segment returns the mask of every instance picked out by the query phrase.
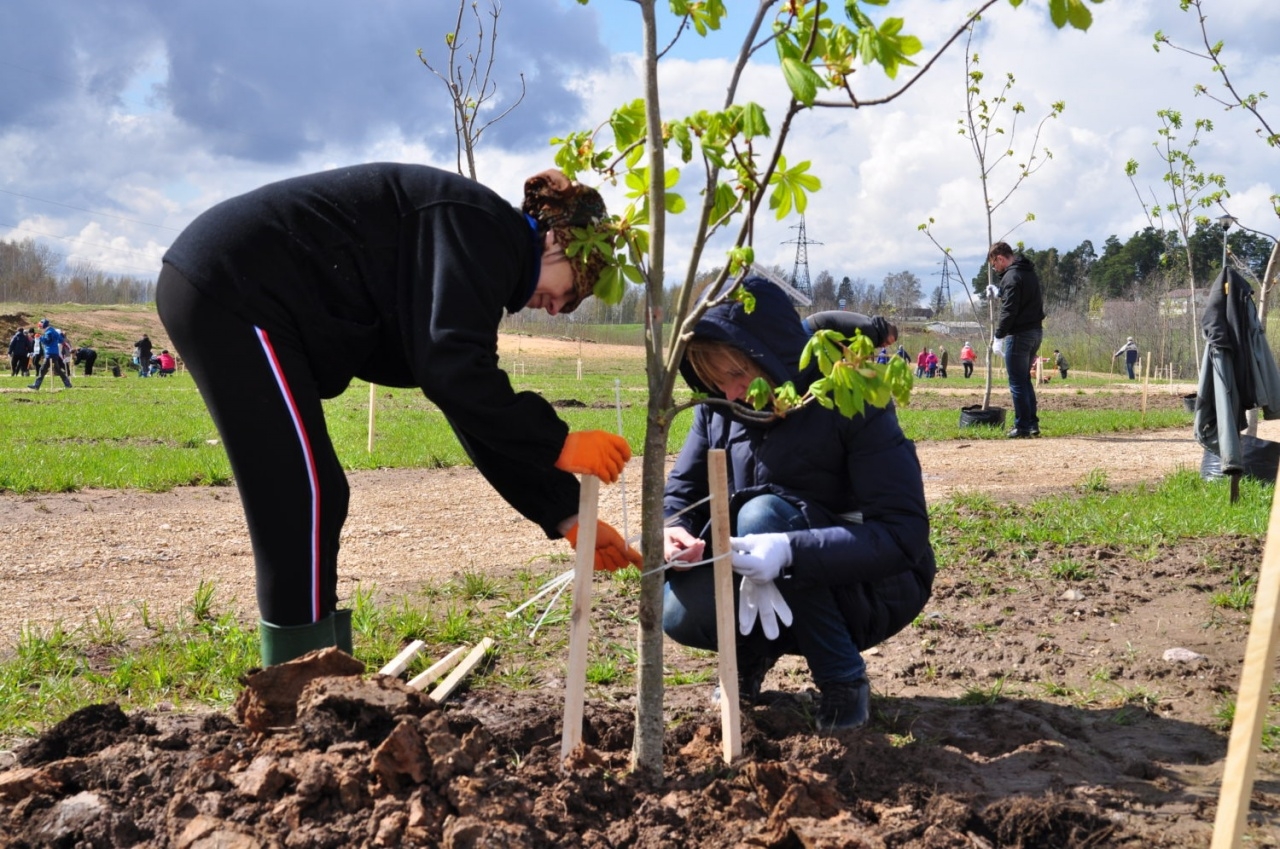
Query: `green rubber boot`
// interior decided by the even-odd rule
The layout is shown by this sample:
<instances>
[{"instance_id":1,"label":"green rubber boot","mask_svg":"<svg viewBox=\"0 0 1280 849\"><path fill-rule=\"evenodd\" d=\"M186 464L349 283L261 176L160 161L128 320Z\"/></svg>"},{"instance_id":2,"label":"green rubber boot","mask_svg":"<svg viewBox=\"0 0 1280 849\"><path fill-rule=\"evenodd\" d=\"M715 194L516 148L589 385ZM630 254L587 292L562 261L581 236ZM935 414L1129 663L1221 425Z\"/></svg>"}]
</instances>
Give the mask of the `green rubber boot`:
<instances>
[{"instance_id":1,"label":"green rubber boot","mask_svg":"<svg viewBox=\"0 0 1280 849\"><path fill-rule=\"evenodd\" d=\"M335 630L335 616L331 615L318 622L299 626L278 626L260 619L259 626L261 657L263 666L270 666L286 662L299 657L311 651L337 645Z\"/></svg>"},{"instance_id":2,"label":"green rubber boot","mask_svg":"<svg viewBox=\"0 0 1280 849\"><path fill-rule=\"evenodd\" d=\"M335 639L335 645L340 649L350 655L354 656L352 625L352 611L348 609L339 609L334 612L332 616Z\"/></svg>"}]
</instances>

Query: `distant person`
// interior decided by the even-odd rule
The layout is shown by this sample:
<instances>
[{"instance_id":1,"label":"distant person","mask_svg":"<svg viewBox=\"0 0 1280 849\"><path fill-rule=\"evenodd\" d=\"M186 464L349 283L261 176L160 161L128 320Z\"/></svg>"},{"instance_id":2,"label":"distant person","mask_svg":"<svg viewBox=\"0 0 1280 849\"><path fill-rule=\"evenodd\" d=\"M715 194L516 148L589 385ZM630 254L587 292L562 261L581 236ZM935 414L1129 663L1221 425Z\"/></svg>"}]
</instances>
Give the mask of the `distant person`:
<instances>
[{"instance_id":1,"label":"distant person","mask_svg":"<svg viewBox=\"0 0 1280 849\"><path fill-rule=\"evenodd\" d=\"M139 368L139 377L150 377L153 345L147 334L144 334L139 341L135 342L135 361Z\"/></svg>"},{"instance_id":2,"label":"distant person","mask_svg":"<svg viewBox=\"0 0 1280 849\"><path fill-rule=\"evenodd\" d=\"M938 374L939 378L946 378L949 359L949 354L945 346L941 346L938 352Z\"/></svg>"},{"instance_id":3,"label":"distant person","mask_svg":"<svg viewBox=\"0 0 1280 849\"><path fill-rule=\"evenodd\" d=\"M1040 436L1037 399L1034 383L1030 376L1042 340L1044 312L1041 284L1034 265L1021 254L1016 254L1006 242L999 242L989 248L988 259L992 270L1000 275L999 294L999 313L995 329L995 337L1004 340L1003 353L1014 410L1014 427L1006 434L1010 438L1027 438Z\"/></svg>"},{"instance_id":4,"label":"distant person","mask_svg":"<svg viewBox=\"0 0 1280 849\"><path fill-rule=\"evenodd\" d=\"M925 366L927 378L935 378L939 364L939 358L932 349L927 349L927 354Z\"/></svg>"},{"instance_id":5,"label":"distant person","mask_svg":"<svg viewBox=\"0 0 1280 849\"><path fill-rule=\"evenodd\" d=\"M963 375L966 379L971 377L974 369L974 365L976 357L974 350L968 341L965 341L960 352L960 357L963 368Z\"/></svg>"},{"instance_id":6,"label":"distant person","mask_svg":"<svg viewBox=\"0 0 1280 849\"><path fill-rule=\"evenodd\" d=\"M905 361L910 362L910 357L907 351L903 345L899 344L896 352L897 356Z\"/></svg>"},{"instance_id":7,"label":"distant person","mask_svg":"<svg viewBox=\"0 0 1280 849\"><path fill-rule=\"evenodd\" d=\"M97 354L96 350L90 347L82 346L74 350L72 354L72 365L83 365L83 372L85 376L89 376L93 374L94 363L96 362Z\"/></svg>"},{"instance_id":8,"label":"distant person","mask_svg":"<svg viewBox=\"0 0 1280 849\"><path fill-rule=\"evenodd\" d=\"M48 319L42 319L37 326L41 329L40 344L43 354L43 361L34 383L27 387L31 389L39 390L44 379L52 366L55 375L61 378L65 388L73 388L68 375L68 369L62 355L64 336L57 328L53 327Z\"/></svg>"},{"instance_id":9,"label":"distant person","mask_svg":"<svg viewBox=\"0 0 1280 849\"><path fill-rule=\"evenodd\" d=\"M249 528L255 566L262 664L278 664L326 646L352 650L351 609L338 607L340 539L348 511L349 485L329 434L323 401L341 395L354 378L385 386L416 387L441 411L479 472L510 505L553 539L565 538L577 547L580 486L575 474L590 474L610 483L617 480L631 452L625 439L603 430L571 432L548 401L531 391L516 392L497 358L498 329L503 315L525 309L568 314L592 294L612 255L597 240L613 237L600 193L552 169L527 179L521 208L475 180L417 164L369 163L281 180L221 202L194 219L165 254L155 293L158 313L213 417L231 464ZM615 570L642 560L613 527L597 520L593 556L596 569ZM585 230L595 241L576 256L566 254ZM459 504L460 517L475 508Z\"/></svg>"},{"instance_id":10,"label":"distant person","mask_svg":"<svg viewBox=\"0 0 1280 849\"><path fill-rule=\"evenodd\" d=\"M31 347L31 352L29 356L28 369L31 372L38 372L40 366L43 359L43 353L41 348L40 339L35 327L28 329L28 336Z\"/></svg>"},{"instance_id":11,"label":"distant person","mask_svg":"<svg viewBox=\"0 0 1280 849\"><path fill-rule=\"evenodd\" d=\"M11 376L16 376L20 374L25 377L29 375L29 360L33 344L26 328L19 327L12 337L8 347L8 351L11 359Z\"/></svg>"},{"instance_id":12,"label":"distant person","mask_svg":"<svg viewBox=\"0 0 1280 849\"><path fill-rule=\"evenodd\" d=\"M877 364L889 364L891 357L886 347L882 347L877 351L876 360Z\"/></svg>"},{"instance_id":13,"label":"distant person","mask_svg":"<svg viewBox=\"0 0 1280 849\"><path fill-rule=\"evenodd\" d=\"M1117 358L1122 354L1125 356L1125 364L1127 371L1128 377L1131 381L1135 379L1135 367L1139 358L1139 350L1133 337L1129 335L1126 342L1113 356L1113 360Z\"/></svg>"},{"instance_id":14,"label":"distant person","mask_svg":"<svg viewBox=\"0 0 1280 849\"><path fill-rule=\"evenodd\" d=\"M916 360L916 378L924 378L928 365L929 352L927 348L922 349Z\"/></svg>"},{"instance_id":15,"label":"distant person","mask_svg":"<svg viewBox=\"0 0 1280 849\"><path fill-rule=\"evenodd\" d=\"M1054 349L1054 358L1055 364L1059 371L1063 381L1067 380L1069 366L1068 362L1064 355L1058 349Z\"/></svg>"},{"instance_id":16,"label":"distant person","mask_svg":"<svg viewBox=\"0 0 1280 849\"><path fill-rule=\"evenodd\" d=\"M176 369L176 362L174 358L168 350L162 350L157 359L157 363L158 369L157 374L162 377L172 376Z\"/></svg>"}]
</instances>

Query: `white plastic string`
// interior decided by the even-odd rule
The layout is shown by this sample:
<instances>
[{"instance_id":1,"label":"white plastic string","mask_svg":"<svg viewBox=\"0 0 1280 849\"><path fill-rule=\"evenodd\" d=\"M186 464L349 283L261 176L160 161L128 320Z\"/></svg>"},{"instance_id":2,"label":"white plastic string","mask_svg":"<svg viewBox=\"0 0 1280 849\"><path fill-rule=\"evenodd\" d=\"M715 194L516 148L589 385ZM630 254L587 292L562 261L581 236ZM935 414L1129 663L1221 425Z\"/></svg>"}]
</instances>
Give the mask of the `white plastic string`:
<instances>
[{"instance_id":1,"label":"white plastic string","mask_svg":"<svg viewBox=\"0 0 1280 849\"><path fill-rule=\"evenodd\" d=\"M555 594L529 633L529 640L533 639L541 626L554 608L560 597L571 584L573 580L569 580L561 583Z\"/></svg>"},{"instance_id":2,"label":"white plastic string","mask_svg":"<svg viewBox=\"0 0 1280 849\"><path fill-rule=\"evenodd\" d=\"M549 593L555 593L530 632L530 639L534 636L564 591L572 583L574 576L574 569L570 569L544 582L534 595L514 609L504 614L507 619L515 617ZM674 566L691 567L713 563L717 558L714 557L698 561L668 561L656 569L641 573L642 577L666 570ZM708 496L688 506L664 520L664 527L670 527L678 517L698 506L710 501L712 496ZM626 544L630 546L639 542L641 533L633 537L626 537ZM624 498L624 519L625 523L625 496Z\"/></svg>"},{"instance_id":3,"label":"white plastic string","mask_svg":"<svg viewBox=\"0 0 1280 849\"><path fill-rule=\"evenodd\" d=\"M513 618L548 593L572 582L575 570L571 569L545 582L539 589L536 594L520 605L506 614L507 619Z\"/></svg>"}]
</instances>

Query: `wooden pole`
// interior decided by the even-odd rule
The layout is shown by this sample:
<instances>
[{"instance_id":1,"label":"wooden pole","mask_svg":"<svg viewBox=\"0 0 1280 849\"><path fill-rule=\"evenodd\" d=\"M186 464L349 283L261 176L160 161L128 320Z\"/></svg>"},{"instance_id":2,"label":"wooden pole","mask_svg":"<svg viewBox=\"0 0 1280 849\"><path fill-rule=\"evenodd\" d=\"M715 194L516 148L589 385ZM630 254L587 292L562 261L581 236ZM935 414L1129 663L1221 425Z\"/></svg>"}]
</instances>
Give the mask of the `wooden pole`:
<instances>
[{"instance_id":1,"label":"wooden pole","mask_svg":"<svg viewBox=\"0 0 1280 849\"><path fill-rule=\"evenodd\" d=\"M1145 426L1145 419L1147 411L1151 368L1151 352L1148 352L1145 365L1143 368L1143 387L1142 398L1141 417L1142 426Z\"/></svg>"},{"instance_id":2,"label":"wooden pole","mask_svg":"<svg viewBox=\"0 0 1280 849\"><path fill-rule=\"evenodd\" d=\"M369 383L368 423L367 452L372 454L374 441L375 425L376 387L374 383Z\"/></svg>"},{"instance_id":3,"label":"wooden pole","mask_svg":"<svg viewBox=\"0 0 1280 849\"><path fill-rule=\"evenodd\" d=\"M711 502L711 525L715 596L717 644L718 651L723 758L727 764L742 754L741 726L739 698L738 666L736 654L736 622L729 540L731 532L730 527L726 458L724 449L710 449L708 453Z\"/></svg>"},{"instance_id":4,"label":"wooden pole","mask_svg":"<svg viewBox=\"0 0 1280 849\"><path fill-rule=\"evenodd\" d=\"M1212 840L1211 849L1234 849L1240 845L1246 822L1274 672L1273 665L1280 642L1280 624L1277 620L1277 609L1280 605L1280 499L1273 497L1267 536L1236 703Z\"/></svg>"},{"instance_id":5,"label":"wooden pole","mask_svg":"<svg viewBox=\"0 0 1280 849\"><path fill-rule=\"evenodd\" d=\"M493 638L486 637L474 647L467 656L430 694L430 698L438 703L442 703L452 692L462 680L469 673L483 660L484 656L493 645Z\"/></svg>"},{"instance_id":6,"label":"wooden pole","mask_svg":"<svg viewBox=\"0 0 1280 849\"><path fill-rule=\"evenodd\" d=\"M565 759L581 742L584 707L588 643L590 636L590 623L589 619L598 509L599 479L593 475L583 475L580 494L575 568L570 625L570 644L566 686L564 721L562 736L561 761Z\"/></svg>"}]
</instances>

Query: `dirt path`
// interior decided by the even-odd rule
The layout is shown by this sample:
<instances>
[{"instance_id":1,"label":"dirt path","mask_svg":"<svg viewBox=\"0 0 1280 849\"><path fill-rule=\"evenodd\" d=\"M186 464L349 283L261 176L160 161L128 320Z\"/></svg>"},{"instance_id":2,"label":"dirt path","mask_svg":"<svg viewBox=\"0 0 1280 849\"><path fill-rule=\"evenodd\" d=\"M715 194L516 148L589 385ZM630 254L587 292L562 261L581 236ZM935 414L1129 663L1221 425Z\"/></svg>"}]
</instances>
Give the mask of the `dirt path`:
<instances>
[{"instance_id":1,"label":"dirt path","mask_svg":"<svg viewBox=\"0 0 1280 849\"><path fill-rule=\"evenodd\" d=\"M166 622L188 606L202 581L215 582L221 606L233 602L247 616L255 611L251 551L235 488L183 487L167 493L95 491L56 495L0 495L0 547L7 552L0 576L0 646L13 646L26 622L42 627L61 621L66 628L95 621L96 612L112 611L117 625L131 631L152 616ZM359 581L389 594L410 591L420 583L467 571L509 573L544 555L567 552L564 542L551 542L503 502L473 469L357 471L351 475L351 514L344 529L339 592L345 599ZM1018 501L1080 485L1095 468L1115 487L1158 478L1178 468L1198 468L1203 453L1186 428L1129 435L1029 440L961 440L919 443L928 499L933 501L963 490L982 491L1002 500ZM635 535L639 520L639 461L633 460L626 485L628 530ZM602 489L601 516L620 526L624 524L621 486ZM1280 438L1280 422L1265 422L1259 432L1265 438Z\"/></svg>"}]
</instances>

